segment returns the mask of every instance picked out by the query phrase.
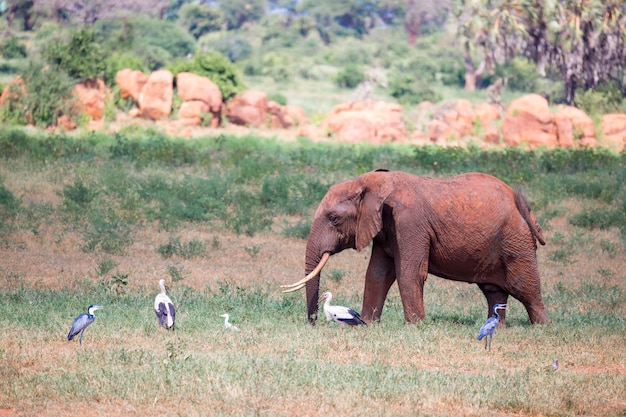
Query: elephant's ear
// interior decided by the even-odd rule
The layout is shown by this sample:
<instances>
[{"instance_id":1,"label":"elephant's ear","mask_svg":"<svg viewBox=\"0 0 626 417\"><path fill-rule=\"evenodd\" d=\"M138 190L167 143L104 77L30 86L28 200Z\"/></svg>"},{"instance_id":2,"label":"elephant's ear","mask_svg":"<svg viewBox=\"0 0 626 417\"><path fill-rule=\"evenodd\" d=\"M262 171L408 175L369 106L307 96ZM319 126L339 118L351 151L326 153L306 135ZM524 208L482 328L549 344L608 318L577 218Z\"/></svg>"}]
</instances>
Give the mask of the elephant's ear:
<instances>
[{"instance_id":1,"label":"elephant's ear","mask_svg":"<svg viewBox=\"0 0 626 417\"><path fill-rule=\"evenodd\" d=\"M361 196L361 200L359 214L357 221L356 238L356 250L359 251L368 245L372 240L382 229L383 224L382 215L383 204L391 190L385 190L386 187L382 187L375 191L366 188Z\"/></svg>"}]
</instances>

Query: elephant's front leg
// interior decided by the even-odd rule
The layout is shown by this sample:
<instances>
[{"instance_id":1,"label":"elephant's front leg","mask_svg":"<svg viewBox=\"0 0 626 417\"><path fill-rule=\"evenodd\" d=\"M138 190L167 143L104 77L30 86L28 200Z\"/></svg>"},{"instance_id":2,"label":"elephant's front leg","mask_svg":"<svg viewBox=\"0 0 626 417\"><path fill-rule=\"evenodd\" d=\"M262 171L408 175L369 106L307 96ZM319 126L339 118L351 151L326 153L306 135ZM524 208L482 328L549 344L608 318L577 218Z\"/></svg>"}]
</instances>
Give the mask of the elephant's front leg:
<instances>
[{"instance_id":1,"label":"elephant's front leg","mask_svg":"<svg viewBox=\"0 0 626 417\"><path fill-rule=\"evenodd\" d=\"M403 306L406 323L416 323L425 319L425 313L423 295L423 289L428 273L428 260L425 258L420 261L408 260L397 262L401 266L396 268L399 272L397 278L399 291Z\"/></svg>"},{"instance_id":2,"label":"elephant's front leg","mask_svg":"<svg viewBox=\"0 0 626 417\"><path fill-rule=\"evenodd\" d=\"M374 243L370 260L365 279L365 286L363 302L362 315L363 320L367 323L380 320L384 304L389 290L396 278L394 260L385 254L382 248L378 244Z\"/></svg>"}]
</instances>

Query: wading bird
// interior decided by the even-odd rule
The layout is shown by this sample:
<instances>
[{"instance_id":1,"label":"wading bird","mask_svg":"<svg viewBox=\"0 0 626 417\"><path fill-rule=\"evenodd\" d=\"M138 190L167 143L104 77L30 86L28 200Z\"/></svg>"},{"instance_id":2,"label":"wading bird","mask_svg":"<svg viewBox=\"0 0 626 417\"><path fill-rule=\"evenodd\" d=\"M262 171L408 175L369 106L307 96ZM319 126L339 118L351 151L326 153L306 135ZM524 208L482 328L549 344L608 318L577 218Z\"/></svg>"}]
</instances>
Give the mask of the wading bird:
<instances>
[{"instance_id":1,"label":"wading bird","mask_svg":"<svg viewBox=\"0 0 626 417\"><path fill-rule=\"evenodd\" d=\"M169 330L174 330L175 326L175 308L173 303L167 294L167 288L165 284L165 279L160 279L159 284L161 291L156 297L154 303L154 309L160 325Z\"/></svg>"},{"instance_id":2,"label":"wading bird","mask_svg":"<svg viewBox=\"0 0 626 417\"><path fill-rule=\"evenodd\" d=\"M491 343L494 332L499 321L499 315L497 311L499 309L506 309L507 305L505 304L494 304L494 311L495 317L491 317L487 318L481 327L480 332L479 330L478 340L482 340L485 336L489 336L489 339L485 339L485 350L487 347L490 352Z\"/></svg>"},{"instance_id":3,"label":"wading bird","mask_svg":"<svg viewBox=\"0 0 626 417\"><path fill-rule=\"evenodd\" d=\"M325 292L322 296L318 304L325 300L323 308L327 321L335 320L341 327L343 333L345 326L350 325L350 326L367 325L361 318L359 313L349 308L341 306L331 306L330 303L332 299L332 294L329 292Z\"/></svg>"},{"instance_id":4,"label":"wading bird","mask_svg":"<svg viewBox=\"0 0 626 417\"><path fill-rule=\"evenodd\" d=\"M224 327L227 329L234 331L239 331L239 328L229 322L229 316L228 312L223 314L219 316L225 318L224 323Z\"/></svg>"},{"instance_id":5,"label":"wading bird","mask_svg":"<svg viewBox=\"0 0 626 417\"><path fill-rule=\"evenodd\" d=\"M88 307L87 312L81 314L75 319L71 328L68 334L68 341L71 341L76 335L80 333L79 341L82 346L83 331L90 325L94 322L95 318L94 311L104 308L102 306L94 305L93 304Z\"/></svg>"}]
</instances>

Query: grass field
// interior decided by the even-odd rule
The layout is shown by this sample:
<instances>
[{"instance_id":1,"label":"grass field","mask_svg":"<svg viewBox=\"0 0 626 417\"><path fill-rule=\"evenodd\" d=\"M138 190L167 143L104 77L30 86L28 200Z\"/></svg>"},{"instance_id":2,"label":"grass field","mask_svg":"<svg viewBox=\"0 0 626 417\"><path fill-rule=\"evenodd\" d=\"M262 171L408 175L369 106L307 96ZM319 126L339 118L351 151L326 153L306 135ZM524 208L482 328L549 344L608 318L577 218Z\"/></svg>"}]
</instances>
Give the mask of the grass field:
<instances>
[{"instance_id":1,"label":"grass field","mask_svg":"<svg viewBox=\"0 0 626 417\"><path fill-rule=\"evenodd\" d=\"M274 143L220 138L184 145L166 140L140 141L93 137L74 140L61 137L16 139L0 138L3 157L0 166L0 415L41 416L169 415L314 416L322 415L527 416L625 416L626 410L626 276L624 260L624 157L600 154L477 154L427 149L416 151L398 147L331 147L300 142L284 148ZM302 278L307 223L329 184L382 165L428 175L444 175L471 168L495 173L509 181L521 178L548 240L538 251L543 296L552 325L531 326L521 303L510 299L506 328L495 332L491 353L475 338L486 315L486 302L476 286L430 277L425 288L427 320L417 325L405 325L396 286L391 289L380 324L341 332L335 323L306 324L303 294L281 295L278 286ZM360 309L364 274L370 256L368 251L347 251L332 257L322 276L322 288L333 291L335 303ZM159 330L152 305L160 277L166 279L179 312L176 332ZM86 332L82 347L65 339L73 319L93 302L104 306ZM228 311L241 332L226 332L220 314ZM556 371L549 365L558 357L560 366ZM533 169L523 171L526 159Z\"/></svg>"}]
</instances>

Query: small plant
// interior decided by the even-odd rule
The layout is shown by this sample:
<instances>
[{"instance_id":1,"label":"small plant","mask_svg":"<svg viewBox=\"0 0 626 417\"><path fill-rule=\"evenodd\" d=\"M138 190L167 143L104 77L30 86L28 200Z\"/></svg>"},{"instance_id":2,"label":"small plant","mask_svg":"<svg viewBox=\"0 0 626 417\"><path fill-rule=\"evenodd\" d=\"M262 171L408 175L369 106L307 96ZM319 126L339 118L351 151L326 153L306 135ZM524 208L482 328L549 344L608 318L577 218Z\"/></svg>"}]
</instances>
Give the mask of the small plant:
<instances>
[{"instance_id":1,"label":"small plant","mask_svg":"<svg viewBox=\"0 0 626 417\"><path fill-rule=\"evenodd\" d=\"M572 254L571 250L570 250L566 248L561 248L554 251L550 254L548 258L553 261L555 262L559 262L565 264L570 262L570 257Z\"/></svg>"},{"instance_id":2,"label":"small plant","mask_svg":"<svg viewBox=\"0 0 626 417\"><path fill-rule=\"evenodd\" d=\"M104 279L101 281L101 285L119 297L125 294L127 289L128 281L128 274L117 273L108 279Z\"/></svg>"},{"instance_id":3,"label":"small plant","mask_svg":"<svg viewBox=\"0 0 626 417\"><path fill-rule=\"evenodd\" d=\"M328 278L332 281L338 283L340 283L344 277L345 275L345 271L336 269L332 269L329 271Z\"/></svg>"},{"instance_id":4,"label":"small plant","mask_svg":"<svg viewBox=\"0 0 626 417\"><path fill-rule=\"evenodd\" d=\"M307 220L305 221L301 221L294 225L287 226L283 231L283 235L290 237L297 237L306 240L310 231L311 222Z\"/></svg>"},{"instance_id":5,"label":"small plant","mask_svg":"<svg viewBox=\"0 0 626 417\"><path fill-rule=\"evenodd\" d=\"M602 239L600 242L600 246L603 252L605 252L608 254L609 258L614 259L616 256L618 251L616 245L612 242L608 240Z\"/></svg>"},{"instance_id":6,"label":"small plant","mask_svg":"<svg viewBox=\"0 0 626 417\"><path fill-rule=\"evenodd\" d=\"M183 267L179 265L173 264L171 264L167 266L168 272L172 280L172 282L177 282L182 281L185 277L185 275Z\"/></svg>"},{"instance_id":7,"label":"small plant","mask_svg":"<svg viewBox=\"0 0 626 417\"><path fill-rule=\"evenodd\" d=\"M218 237L216 236L214 236L212 241L211 246L213 249L217 249L221 248L222 244Z\"/></svg>"},{"instance_id":8,"label":"small plant","mask_svg":"<svg viewBox=\"0 0 626 417\"><path fill-rule=\"evenodd\" d=\"M96 269L96 274L101 277L105 276L108 273L114 269L118 264L109 257L105 257L98 265Z\"/></svg>"},{"instance_id":9,"label":"small plant","mask_svg":"<svg viewBox=\"0 0 626 417\"><path fill-rule=\"evenodd\" d=\"M257 259L256 258L260 250L260 246L256 245L251 245L253 246L245 246L244 249L247 254L253 259Z\"/></svg>"},{"instance_id":10,"label":"small plant","mask_svg":"<svg viewBox=\"0 0 626 417\"><path fill-rule=\"evenodd\" d=\"M185 259L189 259L204 254L206 250L206 246L204 242L196 238L193 239L186 243L181 243L180 237L170 237L167 244L159 246L156 250L159 253L166 259L175 255Z\"/></svg>"}]
</instances>

